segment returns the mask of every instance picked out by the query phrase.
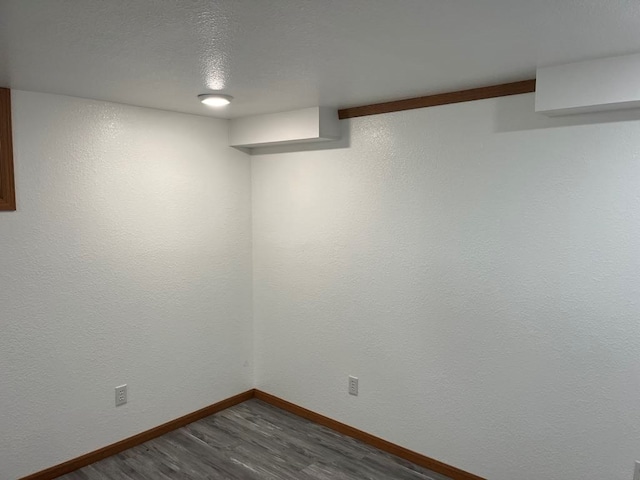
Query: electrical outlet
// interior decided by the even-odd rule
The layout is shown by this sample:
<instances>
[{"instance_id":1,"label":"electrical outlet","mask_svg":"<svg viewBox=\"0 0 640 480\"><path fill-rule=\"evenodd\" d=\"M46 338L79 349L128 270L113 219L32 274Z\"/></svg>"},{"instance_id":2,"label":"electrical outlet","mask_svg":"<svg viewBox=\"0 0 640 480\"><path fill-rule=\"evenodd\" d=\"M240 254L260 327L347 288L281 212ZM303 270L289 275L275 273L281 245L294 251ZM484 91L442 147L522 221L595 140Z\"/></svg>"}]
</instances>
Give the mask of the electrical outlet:
<instances>
[{"instance_id":1,"label":"electrical outlet","mask_svg":"<svg viewBox=\"0 0 640 480\"><path fill-rule=\"evenodd\" d=\"M358 394L358 378L353 376L349 376L348 390L350 395L357 396Z\"/></svg>"},{"instance_id":2,"label":"electrical outlet","mask_svg":"<svg viewBox=\"0 0 640 480\"><path fill-rule=\"evenodd\" d=\"M123 405L127 403L127 385L125 384L115 388L115 407Z\"/></svg>"},{"instance_id":3,"label":"electrical outlet","mask_svg":"<svg viewBox=\"0 0 640 480\"><path fill-rule=\"evenodd\" d=\"M640 461L636 461L635 464L634 476L634 480L640 480Z\"/></svg>"}]
</instances>

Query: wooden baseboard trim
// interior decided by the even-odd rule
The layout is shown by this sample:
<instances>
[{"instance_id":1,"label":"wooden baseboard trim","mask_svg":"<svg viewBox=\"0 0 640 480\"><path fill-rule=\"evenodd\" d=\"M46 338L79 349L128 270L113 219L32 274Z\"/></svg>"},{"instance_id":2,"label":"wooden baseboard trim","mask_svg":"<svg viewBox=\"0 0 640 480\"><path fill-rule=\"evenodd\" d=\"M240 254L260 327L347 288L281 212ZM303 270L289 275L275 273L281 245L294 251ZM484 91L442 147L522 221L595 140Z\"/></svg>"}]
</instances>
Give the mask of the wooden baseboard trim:
<instances>
[{"instance_id":1,"label":"wooden baseboard trim","mask_svg":"<svg viewBox=\"0 0 640 480\"><path fill-rule=\"evenodd\" d=\"M343 119L422 108L492 98L535 92L536 84L536 79L483 87L466 90L419 97L381 103L369 105L345 108L338 111L339 118Z\"/></svg>"},{"instance_id":2,"label":"wooden baseboard trim","mask_svg":"<svg viewBox=\"0 0 640 480\"><path fill-rule=\"evenodd\" d=\"M49 468L24 477L19 480L51 480L141 444L206 417L251 399L256 398L279 408L353 438L433 471L447 476L454 480L486 480L480 477L400 446L282 399L263 391L252 389L219 402L118 442Z\"/></svg>"},{"instance_id":3,"label":"wooden baseboard trim","mask_svg":"<svg viewBox=\"0 0 640 480\"><path fill-rule=\"evenodd\" d=\"M110 445L41 471L22 478L21 480L51 480L118 453L141 444L191 423L248 400L254 397L254 390L252 389L196 411Z\"/></svg>"},{"instance_id":4,"label":"wooden baseboard trim","mask_svg":"<svg viewBox=\"0 0 640 480\"><path fill-rule=\"evenodd\" d=\"M486 480L481 477L459 469L387 441L375 436L292 403L270 394L259 390L255 390L255 398L261 400L274 406L329 428L340 433L359 440L374 447L451 478L453 480Z\"/></svg>"}]
</instances>

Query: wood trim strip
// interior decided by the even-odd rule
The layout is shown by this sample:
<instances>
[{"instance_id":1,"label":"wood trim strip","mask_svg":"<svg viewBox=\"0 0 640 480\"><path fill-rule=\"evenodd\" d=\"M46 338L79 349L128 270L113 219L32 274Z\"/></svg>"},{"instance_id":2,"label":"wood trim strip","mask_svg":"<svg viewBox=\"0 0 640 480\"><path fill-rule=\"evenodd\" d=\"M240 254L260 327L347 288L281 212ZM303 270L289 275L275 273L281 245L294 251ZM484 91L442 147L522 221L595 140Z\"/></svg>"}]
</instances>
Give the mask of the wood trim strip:
<instances>
[{"instance_id":1,"label":"wood trim strip","mask_svg":"<svg viewBox=\"0 0 640 480\"><path fill-rule=\"evenodd\" d=\"M255 390L255 398L306 419L329 428L337 432L359 440L374 447L451 478L453 480L486 480L480 477L392 443L370 434L307 409L260 390Z\"/></svg>"},{"instance_id":2,"label":"wood trim strip","mask_svg":"<svg viewBox=\"0 0 640 480\"><path fill-rule=\"evenodd\" d=\"M254 397L254 390L250 390L196 411L110 445L68 461L22 478L21 480L51 480L118 453L141 444L191 423L248 400Z\"/></svg>"},{"instance_id":3,"label":"wood trim strip","mask_svg":"<svg viewBox=\"0 0 640 480\"><path fill-rule=\"evenodd\" d=\"M355 107L345 108L338 111L339 118L343 119L394 112L457 103L535 92L536 86L536 79L528 80L446 93L412 98L375 104Z\"/></svg>"},{"instance_id":4,"label":"wood trim strip","mask_svg":"<svg viewBox=\"0 0 640 480\"><path fill-rule=\"evenodd\" d=\"M110 445L57 465L24 477L19 480L52 480L113 455L134 447L201 419L246 401L255 398L306 419L329 428L337 432L359 440L374 447L436 472L447 476L454 480L486 480L480 477L392 443L360 430L299 406L263 391L252 389L206 407Z\"/></svg>"},{"instance_id":5,"label":"wood trim strip","mask_svg":"<svg viewBox=\"0 0 640 480\"><path fill-rule=\"evenodd\" d=\"M16 211L15 185L13 159L12 128L11 103L11 97L10 90L6 88L0 88L0 211Z\"/></svg>"}]
</instances>

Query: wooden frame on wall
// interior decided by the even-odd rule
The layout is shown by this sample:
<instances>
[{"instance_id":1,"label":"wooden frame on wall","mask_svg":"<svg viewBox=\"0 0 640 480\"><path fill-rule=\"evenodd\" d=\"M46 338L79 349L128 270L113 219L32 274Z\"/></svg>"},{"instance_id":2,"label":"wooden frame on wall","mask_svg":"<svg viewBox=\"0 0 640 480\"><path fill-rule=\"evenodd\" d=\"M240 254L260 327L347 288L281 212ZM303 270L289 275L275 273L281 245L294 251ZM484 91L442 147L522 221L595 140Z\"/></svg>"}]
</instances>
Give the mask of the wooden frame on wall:
<instances>
[{"instance_id":1,"label":"wooden frame on wall","mask_svg":"<svg viewBox=\"0 0 640 480\"><path fill-rule=\"evenodd\" d=\"M10 90L6 88L0 88L0 211L15 211L16 207L15 186L13 160L12 127L11 116L11 97Z\"/></svg>"}]
</instances>

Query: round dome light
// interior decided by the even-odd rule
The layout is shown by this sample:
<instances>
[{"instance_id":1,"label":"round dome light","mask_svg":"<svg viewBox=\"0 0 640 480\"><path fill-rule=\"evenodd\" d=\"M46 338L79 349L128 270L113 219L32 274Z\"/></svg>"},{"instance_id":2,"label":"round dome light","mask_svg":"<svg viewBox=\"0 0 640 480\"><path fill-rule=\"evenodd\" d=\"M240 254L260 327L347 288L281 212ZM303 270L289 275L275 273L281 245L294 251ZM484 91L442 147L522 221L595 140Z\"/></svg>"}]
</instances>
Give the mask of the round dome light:
<instances>
[{"instance_id":1,"label":"round dome light","mask_svg":"<svg viewBox=\"0 0 640 480\"><path fill-rule=\"evenodd\" d=\"M204 104L211 107L222 107L230 104L233 98L232 96L223 94L218 94L212 93L214 94L202 94L198 95L198 99Z\"/></svg>"}]
</instances>

